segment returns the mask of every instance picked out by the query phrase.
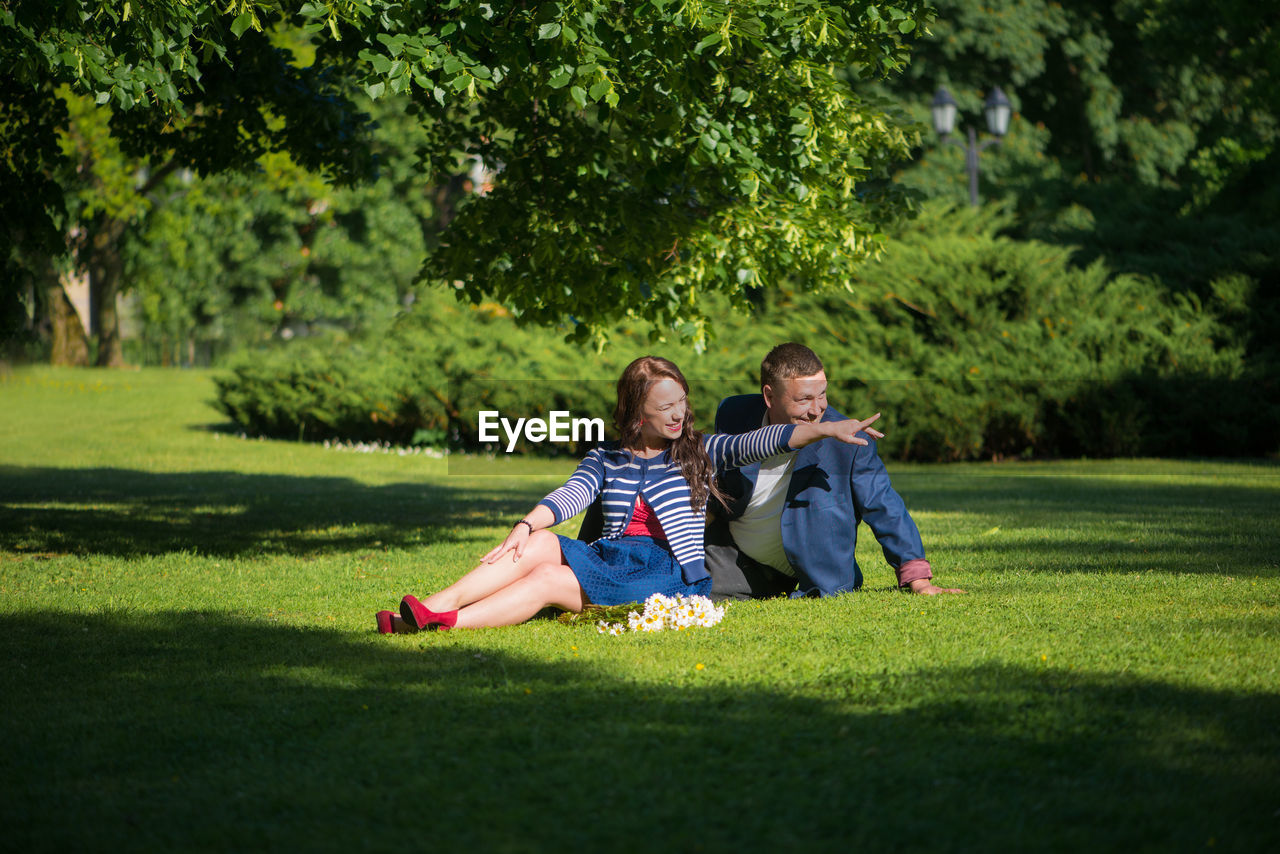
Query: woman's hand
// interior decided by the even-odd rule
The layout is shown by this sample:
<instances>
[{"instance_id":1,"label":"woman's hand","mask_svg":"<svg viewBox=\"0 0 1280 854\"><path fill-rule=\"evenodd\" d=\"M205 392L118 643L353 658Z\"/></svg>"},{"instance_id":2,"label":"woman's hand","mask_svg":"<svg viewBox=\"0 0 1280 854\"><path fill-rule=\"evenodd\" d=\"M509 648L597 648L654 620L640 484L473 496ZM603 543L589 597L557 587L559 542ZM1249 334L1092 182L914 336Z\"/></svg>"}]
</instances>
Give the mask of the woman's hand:
<instances>
[{"instance_id":1,"label":"woman's hand","mask_svg":"<svg viewBox=\"0 0 1280 854\"><path fill-rule=\"evenodd\" d=\"M868 426L880 419L881 413L877 413L864 420L847 419L836 421L805 423L797 425L788 444L793 448L797 449L824 438L833 438L845 443L864 446L869 444L867 439L856 434L863 432L875 439L882 439L885 434Z\"/></svg>"},{"instance_id":2,"label":"woman's hand","mask_svg":"<svg viewBox=\"0 0 1280 854\"><path fill-rule=\"evenodd\" d=\"M861 421L850 419L825 423L834 429L830 436L845 443L865 446L869 444L867 439L856 434L865 431L868 435L876 439L882 439L884 434L874 429L870 429L869 425L875 422L881 417L881 413L878 412L871 417Z\"/></svg>"},{"instance_id":3,"label":"woman's hand","mask_svg":"<svg viewBox=\"0 0 1280 854\"><path fill-rule=\"evenodd\" d=\"M522 558L525 548L536 531L546 530L558 524L554 513L546 504L540 503L515 524L503 542L481 558L481 563L496 563L501 557L509 552L514 552L512 560L517 561Z\"/></svg>"},{"instance_id":4,"label":"woman's hand","mask_svg":"<svg viewBox=\"0 0 1280 854\"><path fill-rule=\"evenodd\" d=\"M517 561L522 557L524 549L532 535L532 526L523 520L516 524L501 544L497 546L480 559L482 563L495 563L507 552L514 551L512 561Z\"/></svg>"}]
</instances>

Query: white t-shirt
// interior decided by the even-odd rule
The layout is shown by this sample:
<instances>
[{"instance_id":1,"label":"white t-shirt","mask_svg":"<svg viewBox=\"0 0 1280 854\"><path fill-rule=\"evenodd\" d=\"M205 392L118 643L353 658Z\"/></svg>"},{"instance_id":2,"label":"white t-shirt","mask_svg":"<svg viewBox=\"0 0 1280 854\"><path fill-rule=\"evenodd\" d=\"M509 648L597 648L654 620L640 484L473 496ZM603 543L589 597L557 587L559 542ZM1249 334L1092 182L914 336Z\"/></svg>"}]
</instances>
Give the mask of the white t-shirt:
<instances>
[{"instance_id":1,"label":"white t-shirt","mask_svg":"<svg viewBox=\"0 0 1280 854\"><path fill-rule=\"evenodd\" d=\"M759 562L794 578L794 573L786 556L782 541L781 518L797 451L792 450L766 459L760 463L760 471L748 505L739 519L729 521L730 531L739 550ZM768 426L767 412L761 426Z\"/></svg>"}]
</instances>

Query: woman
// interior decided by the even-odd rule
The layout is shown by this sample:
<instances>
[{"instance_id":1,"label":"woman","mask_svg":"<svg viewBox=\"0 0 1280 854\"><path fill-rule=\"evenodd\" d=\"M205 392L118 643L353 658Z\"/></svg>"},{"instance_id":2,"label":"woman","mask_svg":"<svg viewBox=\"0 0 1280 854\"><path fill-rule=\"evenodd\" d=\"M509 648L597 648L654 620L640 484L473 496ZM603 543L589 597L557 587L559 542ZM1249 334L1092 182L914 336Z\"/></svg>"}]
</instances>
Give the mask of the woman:
<instances>
[{"instance_id":1,"label":"woman","mask_svg":"<svg viewBox=\"0 0 1280 854\"><path fill-rule=\"evenodd\" d=\"M618 381L614 423L621 440L592 450L565 484L542 499L476 567L453 584L420 601L410 594L402 599L398 630L515 625L549 606L578 612L587 604L609 605L641 601L654 593L706 595L712 583L703 561L704 516L708 497L714 493L715 468L738 467L830 437L852 444L868 444L858 433L879 418L879 413L864 421L774 425L739 435L704 435L693 429L687 382L677 367L667 359L645 356L629 364ZM605 537L591 544L551 533L548 529L584 509L602 492ZM377 615L380 632L393 632L394 614L385 610ZM881 438L879 431L867 430L868 435Z\"/></svg>"}]
</instances>

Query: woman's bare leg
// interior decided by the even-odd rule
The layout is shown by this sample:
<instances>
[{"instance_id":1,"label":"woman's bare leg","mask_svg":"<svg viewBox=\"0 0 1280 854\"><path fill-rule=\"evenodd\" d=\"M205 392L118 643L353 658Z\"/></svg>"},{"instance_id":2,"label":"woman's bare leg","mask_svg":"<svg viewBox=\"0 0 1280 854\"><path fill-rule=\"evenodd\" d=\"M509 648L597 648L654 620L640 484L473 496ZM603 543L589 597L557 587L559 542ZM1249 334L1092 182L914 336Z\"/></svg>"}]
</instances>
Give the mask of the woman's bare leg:
<instances>
[{"instance_id":1,"label":"woman's bare leg","mask_svg":"<svg viewBox=\"0 0 1280 854\"><path fill-rule=\"evenodd\" d=\"M528 620L545 607L552 606L580 612L586 603L586 597L570 567L556 561L542 563L514 582L490 595L459 610L456 628L472 628L514 625Z\"/></svg>"},{"instance_id":2,"label":"woman's bare leg","mask_svg":"<svg viewBox=\"0 0 1280 854\"><path fill-rule=\"evenodd\" d=\"M494 594L529 574L534 568L542 564L552 562L558 564L563 560L557 536L549 531L539 530L530 537L519 560L513 560L514 552L507 553L491 564L482 562L472 570L449 586L423 599L422 604L431 611L446 612L462 608Z\"/></svg>"}]
</instances>

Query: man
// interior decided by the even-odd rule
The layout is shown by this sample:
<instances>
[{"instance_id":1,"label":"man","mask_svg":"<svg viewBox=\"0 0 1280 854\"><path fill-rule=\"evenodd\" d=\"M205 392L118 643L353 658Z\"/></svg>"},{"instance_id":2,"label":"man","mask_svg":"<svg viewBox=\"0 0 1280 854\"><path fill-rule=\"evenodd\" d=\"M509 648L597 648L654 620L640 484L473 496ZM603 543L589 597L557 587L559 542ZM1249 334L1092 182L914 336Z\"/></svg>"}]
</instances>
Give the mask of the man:
<instances>
[{"instance_id":1,"label":"man","mask_svg":"<svg viewBox=\"0 0 1280 854\"><path fill-rule=\"evenodd\" d=\"M864 578L854 556L858 524L865 520L877 538L901 588L923 594L963 592L934 585L920 536L900 496L893 490L872 438L866 447L825 441L723 474L719 483L729 502L707 532L707 566L713 577L713 598L749 598L784 594L824 596L859 589ZM791 342L773 348L761 364L761 395L742 395L722 400L715 417L716 432L741 433L766 425L843 419L842 415L827 407L827 379L821 362L811 349Z\"/></svg>"}]
</instances>

